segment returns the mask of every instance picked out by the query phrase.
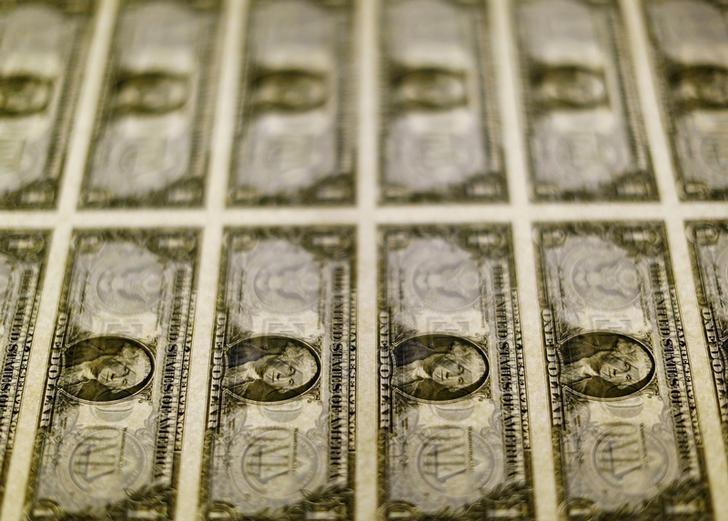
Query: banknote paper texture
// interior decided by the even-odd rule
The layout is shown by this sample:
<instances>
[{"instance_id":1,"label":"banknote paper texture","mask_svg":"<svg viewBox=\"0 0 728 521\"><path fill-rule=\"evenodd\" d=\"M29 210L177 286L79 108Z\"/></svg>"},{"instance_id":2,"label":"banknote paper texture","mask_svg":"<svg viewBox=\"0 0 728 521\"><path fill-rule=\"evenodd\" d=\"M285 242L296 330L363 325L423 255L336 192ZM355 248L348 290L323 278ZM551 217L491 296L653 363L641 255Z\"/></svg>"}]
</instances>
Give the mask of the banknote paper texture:
<instances>
[{"instance_id":1,"label":"banknote paper texture","mask_svg":"<svg viewBox=\"0 0 728 521\"><path fill-rule=\"evenodd\" d=\"M507 200L507 193L495 107L494 60L490 47L489 19L486 2L482 0L389 0L382 3L381 39L382 67L381 71L380 200L390 202Z\"/></svg>"},{"instance_id":2,"label":"banknote paper texture","mask_svg":"<svg viewBox=\"0 0 728 521\"><path fill-rule=\"evenodd\" d=\"M656 67L656 79L663 102L664 115L663 119L670 141L679 190L684 199L728 199L728 162L726 158L728 143L728 5L720 0L652 0L644 4Z\"/></svg>"},{"instance_id":3,"label":"banknote paper texture","mask_svg":"<svg viewBox=\"0 0 728 521\"><path fill-rule=\"evenodd\" d=\"M42 520L73 519L170 519L174 512L176 474L178 470L189 363L198 236L196 231L159 229L151 231L101 230L77 232L74 236L51 350L26 503L26 519Z\"/></svg>"},{"instance_id":4,"label":"banknote paper texture","mask_svg":"<svg viewBox=\"0 0 728 521\"><path fill-rule=\"evenodd\" d=\"M188 0L162 1L122 0L102 92L80 200L82 206L197 206L203 200L208 153L216 57L217 29L221 0Z\"/></svg>"},{"instance_id":5,"label":"banknote paper texture","mask_svg":"<svg viewBox=\"0 0 728 521\"><path fill-rule=\"evenodd\" d=\"M355 70L353 60L353 0L251 0L248 16L243 71L239 88L241 96L233 149L233 158L227 202L234 205L340 204L354 201L352 92L351 77Z\"/></svg>"},{"instance_id":6,"label":"banknote paper texture","mask_svg":"<svg viewBox=\"0 0 728 521\"><path fill-rule=\"evenodd\" d=\"M540 266L539 288L546 361L559 501L564 518L574 520L604 518L617 519L710 519L712 515L686 346L663 226L656 223L537 224L535 234Z\"/></svg>"},{"instance_id":7,"label":"banknote paper texture","mask_svg":"<svg viewBox=\"0 0 728 521\"><path fill-rule=\"evenodd\" d=\"M534 518L530 461L530 450L523 353L513 257L509 225L461 225L453 226L393 226L380 229L379 328L379 499L384 520L439 519L445 520L528 519Z\"/></svg>"},{"instance_id":8,"label":"banknote paper texture","mask_svg":"<svg viewBox=\"0 0 728 521\"><path fill-rule=\"evenodd\" d=\"M728 521L728 0L0 0L0 521Z\"/></svg>"},{"instance_id":9,"label":"banknote paper texture","mask_svg":"<svg viewBox=\"0 0 728 521\"><path fill-rule=\"evenodd\" d=\"M259 521L305 519L347 520L353 517L356 349L354 270L354 229L349 227L228 229L225 235L212 356L208 419L203 466L200 509L202 518Z\"/></svg>"},{"instance_id":10,"label":"banknote paper texture","mask_svg":"<svg viewBox=\"0 0 728 521\"><path fill-rule=\"evenodd\" d=\"M531 195L537 200L652 200L657 197L656 188L634 89L634 77L627 40L617 2L611 0L603 2L584 0L516 0L514 17L521 64L525 139L530 166Z\"/></svg>"},{"instance_id":11,"label":"banknote paper texture","mask_svg":"<svg viewBox=\"0 0 728 521\"><path fill-rule=\"evenodd\" d=\"M25 381L43 275L48 239L48 232L10 231L0 231L0 361L2 369L0 376L0 499L2 499L11 454L16 433L17 420Z\"/></svg>"},{"instance_id":12,"label":"banknote paper texture","mask_svg":"<svg viewBox=\"0 0 728 521\"><path fill-rule=\"evenodd\" d=\"M44 0L35 2L4 0L0 2L0 208L13 209L52 208L55 203L78 90L90 37L91 20L95 2L79 0L62 1Z\"/></svg>"},{"instance_id":13,"label":"banknote paper texture","mask_svg":"<svg viewBox=\"0 0 728 521\"><path fill-rule=\"evenodd\" d=\"M728 267L728 221L700 221L687 223L687 231L691 246L692 263L697 295L697 299L709 353L720 417L723 429L723 438L728 441Z\"/></svg>"}]
</instances>

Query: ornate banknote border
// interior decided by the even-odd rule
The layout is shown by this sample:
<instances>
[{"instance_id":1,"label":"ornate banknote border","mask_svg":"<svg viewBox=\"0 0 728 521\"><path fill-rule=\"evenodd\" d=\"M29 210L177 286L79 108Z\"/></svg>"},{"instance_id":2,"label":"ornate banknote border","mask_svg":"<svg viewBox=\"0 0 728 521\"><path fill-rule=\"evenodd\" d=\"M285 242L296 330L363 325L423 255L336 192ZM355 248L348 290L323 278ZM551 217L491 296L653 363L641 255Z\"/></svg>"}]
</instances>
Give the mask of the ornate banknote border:
<instances>
[{"instance_id":1,"label":"ornate banknote border","mask_svg":"<svg viewBox=\"0 0 728 521\"><path fill-rule=\"evenodd\" d=\"M700 258L700 246L718 239L722 235L728 238L728 221L690 220L685 223L695 287L697 302L704 331L704 336L707 346L716 397L722 429L724 442L728 447L728 381L726 380L728 363L728 325L725 321L718 318L715 308L716 304L711 299L707 291L709 274L705 273L702 268ZM728 262L723 267L724 273L728 274ZM716 269L722 268L716 265Z\"/></svg>"},{"instance_id":2,"label":"ornate banknote border","mask_svg":"<svg viewBox=\"0 0 728 521\"><path fill-rule=\"evenodd\" d=\"M380 519L443 520L479 520L509 518L528 520L535 519L535 500L533 492L531 450L524 347L522 342L517 277L510 223L469 223L465 224L441 224L381 225L378 229L377 301L378 305L377 332L377 459L378 463L377 486L377 505ZM511 290L494 295L496 313L492 327L498 331L498 347L492 346L498 354L498 361L492 360L491 372L498 372L501 405L504 409L507 404L519 412L507 414L501 410L504 432L510 428L519 430L519 436L500 435L512 443L504 442L506 454L515 450L523 459L521 471L513 462L503 473L511 479L497 485L479 499L457 508L446 507L434 513L421 512L414 504L389 500L387 465L390 429L393 415L395 390L393 383L392 350L402 339L392 342L390 325L397 313L391 310L387 295L388 269L386 255L388 238L397 234L406 234L411 238L443 237L482 257L487 255L503 260L508 270L507 279ZM497 244L484 245L469 239L468 235L480 232L496 235L501 241ZM501 366L501 362L514 360L516 366L510 372ZM432 331L411 331L410 335L429 335ZM511 317L500 315L510 306L513 313ZM512 337L506 332L512 327ZM517 478L522 471L522 481ZM509 338L513 344L509 350Z\"/></svg>"},{"instance_id":3,"label":"ornate banknote border","mask_svg":"<svg viewBox=\"0 0 728 521\"><path fill-rule=\"evenodd\" d=\"M712 519L712 512L710 487L707 478L702 437L699 427L691 370L675 286L671 255L664 223L657 221L630 221L537 222L532 224L542 338L545 360L546 381L548 388L552 446L554 455L554 475L561 518L579 521L597 518L607 520L628 519L648 521L670 515L670 519L681 518L680 510L671 508L676 502L678 507L698 505L705 510L690 512L697 519ZM672 289L669 295L654 296L665 300L660 304L665 306L664 321L669 324L669 314L673 317L678 343L673 342L669 325L660 325L661 350L671 350L673 359L680 359L672 365L684 367L687 418L682 410L677 411L683 422L679 429L673 425L673 429L693 435L697 470L705 481L697 482L691 477L670 484L653 497L644 501L638 509L625 505L614 511L594 513L593 502L585 498L568 498L566 494L566 476L562 471L567 457L563 450L564 411L569 406L560 382L561 362L556 347L570 336L559 338L557 314L553 309L546 286L547 262L543 245L545 233L554 232L564 235L569 231L576 235L586 235L601 231L635 253L659 253L664 262L664 284ZM625 232L653 234L654 241L643 240L642 244L622 239ZM681 406L682 397L678 389L677 407ZM675 433L675 444L683 441L681 436ZM574 508L574 515L569 515L568 507ZM670 371L666 360L666 374ZM650 276L662 277L650 272ZM674 369L677 376L680 369Z\"/></svg>"},{"instance_id":4,"label":"ornate banknote border","mask_svg":"<svg viewBox=\"0 0 728 521\"><path fill-rule=\"evenodd\" d=\"M391 90L390 82L396 69L386 57L386 43L384 34L386 5L396 5L396 0L384 0L380 7L378 52L381 57L378 69L379 113L380 124L377 131L378 153L377 163L380 205L431 203L495 203L508 202L509 190L504 161L501 121L499 107L499 95L496 79L496 67L491 15L492 3L487 0L440 0L445 4L471 11L471 18L475 48L473 52L478 66L475 76L480 107L478 119L484 139L484 147L488 155L485 161L486 171L475 175L458 184L440 190L422 191L411 191L403 186L401 194L386 194L387 190L392 191L397 186L386 182L385 176L386 161L385 154L389 119L394 110L386 96ZM483 195L477 192L486 187L489 192Z\"/></svg>"},{"instance_id":5,"label":"ornate banknote border","mask_svg":"<svg viewBox=\"0 0 728 521\"><path fill-rule=\"evenodd\" d=\"M61 92L57 117L53 125L48 152L49 163L42 178L16 191L0 197L0 209L36 210L56 208L57 198L64 175L64 165L68 152L68 146L73 126L73 117L78 104L81 85L85 76L86 59L92 40L96 8L94 0L39 0L43 4L51 5L60 8L70 15L85 19L79 34L71 46L69 60L66 70L71 72L66 76ZM36 3L38 0L6 0L0 3L0 9L20 5Z\"/></svg>"},{"instance_id":6,"label":"ornate banknote border","mask_svg":"<svg viewBox=\"0 0 728 521\"><path fill-rule=\"evenodd\" d=\"M640 106L634 70L634 61L627 39L627 31L621 7L615 0L608 0L604 2L593 2L589 0L569 0L576 5L581 4L603 12L610 30L608 34L603 35L614 47L610 55L614 57L617 74L623 80L619 85L624 107L624 121L626 130L629 134L627 139L635 164L643 160L646 166L645 171L634 171L625 172L624 176L613 180L601 193L595 193L584 190L565 191L561 193L539 193L537 187L539 180L535 177L536 167L534 155L530 144L534 135L532 123L534 119L530 113L537 114L536 105L528 87L530 74L529 60L525 52L519 53L518 60L518 69L521 85L521 97L522 105L519 110L523 123L524 147L528 168L529 193L533 202L584 202L659 201L659 195L652 163L650 148L646 138L643 119L639 113ZM645 194L619 194L618 189L620 181L643 184L646 190ZM518 28L518 8L522 6L548 0L513 0L510 15L511 27ZM514 30L514 43L520 47L518 32Z\"/></svg>"},{"instance_id":7,"label":"ornate banknote border","mask_svg":"<svg viewBox=\"0 0 728 521\"><path fill-rule=\"evenodd\" d=\"M4 347L2 372L0 376L0 460L0 502L3 498L11 458L28 366L39 302L44 280L51 233L47 231L11 230L0 230L0 254L13 258L19 262L27 263L21 276L20 285L21 292L18 296L7 336L7 343ZM9 314L12 309L6 309Z\"/></svg>"},{"instance_id":8,"label":"ornate banknote border","mask_svg":"<svg viewBox=\"0 0 728 521\"><path fill-rule=\"evenodd\" d=\"M255 65L251 59L251 30L245 30L244 54L241 58L241 70L237 85L236 117L233 135L233 149L227 171L227 188L226 205L232 207L298 206L310 204L323 207L352 205L356 200L356 155L357 111L352 109L355 104L357 96L355 81L356 49L351 37L355 30L354 16L355 0L301 0L302 5L311 5L333 10L340 19L335 22L337 32L335 53L336 65L332 73L338 74L336 81L338 96L336 108L337 122L335 126L336 158L336 173L322 178L311 185L288 194L262 195L241 197L235 194L238 189L235 177L238 165L242 162L240 146L252 116L250 83ZM271 4L281 0L249 0L247 7L245 25L250 28L252 12L259 4ZM327 192L342 194L334 197L321 196Z\"/></svg>"},{"instance_id":9,"label":"ornate banknote border","mask_svg":"<svg viewBox=\"0 0 728 521\"><path fill-rule=\"evenodd\" d=\"M357 273L355 227L344 225L314 225L286 227L225 227L216 294L215 318L208 385L207 409L199 492L198 516L202 519L217 519L221 516L234 521L260 521L312 519L348 519L353 517L355 506L356 464L357 360ZM330 354L342 365L340 377L335 375L333 369L327 370L330 382L317 382L314 387L328 385L330 392L345 393L347 415L345 428L347 432L346 445L336 449L347 453L346 486L331 484L319 489L303 491L304 499L277 509L269 508L255 514L241 514L234 504L210 501L210 489L213 459L221 457L215 454L215 436L219 432L223 409L223 386L222 379L225 369L226 352L232 344L228 338L228 258L233 249L233 241L244 236L249 239L282 239L298 245L314 255L318 262L335 261L348 263L348 278L345 282L351 292L347 297L340 295L349 302L332 303L332 312L336 315L335 305L348 306L349 314L338 318L348 325L348 338L335 338L338 326L332 324L331 341L333 345L347 343ZM337 418L330 409L342 410L329 397L329 419L331 426ZM342 243L335 247L327 241L326 235L337 237ZM337 364L330 360L331 367ZM259 336L266 333L254 332ZM320 242L316 237L324 237Z\"/></svg>"},{"instance_id":10,"label":"ornate banknote border","mask_svg":"<svg viewBox=\"0 0 728 521\"><path fill-rule=\"evenodd\" d=\"M139 197L118 197L110 193L100 192L93 196L92 166L96 147L111 116L112 108L108 106L113 94L114 83L120 71L117 67L118 57L114 50L114 40L119 31L121 23L120 13L127 7L143 5L149 0L120 0L116 22L113 30L110 54L104 73L103 83L96 107L96 114L90 146L87 151L83 179L80 190L79 208L145 208L180 207L189 208L198 207L204 204L211 150L211 143L214 109L215 93L218 82L219 70L216 50L220 48L219 28L223 25L223 0L174 0L173 4L184 6L204 12L212 12L215 19L210 32L207 36L207 45L204 50L204 59L200 60L201 74L200 87L196 101L197 106L195 115L192 119L190 166L183 177L170 185ZM170 198L171 193L188 191L193 194L187 201L175 201Z\"/></svg>"},{"instance_id":11,"label":"ornate banknote border","mask_svg":"<svg viewBox=\"0 0 728 521\"><path fill-rule=\"evenodd\" d=\"M128 491L127 499L106 505L106 517L126 520L130 513L136 511L144 517L155 511L157 519L174 517L187 397L191 345L193 333L199 263L201 251L199 228L156 228L152 229L104 228L89 228L74 231L68 246L69 254L66 263L51 344L45 372L44 387L30 466L30 472L25 491L25 516L29 519L64 519L95 520L97 515L82 513L65 513L53 504L36 503L35 493L38 485L38 477L45 459L44 449L49 442L58 441L53 435L53 420L60 390L59 378L62 372L63 353L68 347L67 340L72 324L69 319L76 310L69 307L77 251L82 248L84 240L116 240L142 244L154 251L152 240L168 238L180 240L180 248L165 250L160 246L158 253L170 260L188 262L188 295L183 295L184 275L173 280L175 292L171 306L170 330L157 333L165 342L165 366L159 384L161 388L155 440L152 483L135 491ZM36 516L33 512L34 506L46 511L44 515ZM170 381L176 370L180 370L179 381ZM159 445L166 442L167 446L161 451ZM175 322L177 330L173 330L171 322Z\"/></svg>"}]
</instances>

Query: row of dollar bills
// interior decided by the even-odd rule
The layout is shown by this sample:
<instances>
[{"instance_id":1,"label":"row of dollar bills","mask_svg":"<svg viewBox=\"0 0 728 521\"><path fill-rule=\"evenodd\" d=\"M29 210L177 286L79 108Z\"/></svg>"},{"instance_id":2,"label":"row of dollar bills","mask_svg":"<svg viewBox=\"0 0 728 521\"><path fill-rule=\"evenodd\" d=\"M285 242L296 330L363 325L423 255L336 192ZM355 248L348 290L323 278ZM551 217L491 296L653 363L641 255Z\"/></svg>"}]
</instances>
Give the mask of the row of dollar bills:
<instances>
[{"instance_id":1,"label":"row of dollar bills","mask_svg":"<svg viewBox=\"0 0 728 521\"><path fill-rule=\"evenodd\" d=\"M538 223L534 228L539 310L547 379L549 411L529 411L524 354L522 335L514 251L509 224L390 225L378 229L377 346L364 346L377 361L377 400L365 405L377 408L378 499L383 519L534 519L531 436L548 437L553 445L559 499L566 519L710 519L712 509L688 355L664 225L654 222ZM188 400L207 400L203 453L199 495L201 515L207 519L352 519L355 486L356 396L358 346L356 298L356 231L350 226L228 227L224 233L208 374L206 396L188 396L191 344L201 239L199 231L188 229L86 229L73 234L49 351L25 501L27 519L167 519L173 516L185 412ZM49 243L47 231L7 231L0 234L0 294L3 355L0 394L0 461L5 484L16 428ZM728 405L725 367L728 303L728 222L700 221L685 225L724 436L728 436ZM549 414L551 432L529 432L531 414Z\"/></svg>"},{"instance_id":2,"label":"row of dollar bills","mask_svg":"<svg viewBox=\"0 0 728 521\"><path fill-rule=\"evenodd\" d=\"M57 521L202 519L232 521L656 520L691 521L728 518L728 204L728 1L704 0L0 0L0 495L3 519Z\"/></svg>"},{"instance_id":3,"label":"row of dollar bills","mask_svg":"<svg viewBox=\"0 0 728 521\"><path fill-rule=\"evenodd\" d=\"M194 207L203 205L226 10L222 0L181 0L176 2L121 0L103 70L85 70L97 3L92 0L4 0L0 4L0 129L0 207L40 209L55 207L78 93L86 75L103 75L78 201L81 208ZM347 205L355 201L357 58L361 52L354 43L355 5L351 0L250 1L246 9L245 36L239 47L239 68L226 199L230 206L285 205ZM488 2L481 0L385 0L378 15L379 80L379 200L384 203L508 201L508 193L500 133L496 70ZM520 73L520 106L529 166L528 186L510 186L510 190L528 190L534 201L656 201L659 197L637 94L635 71L619 6L615 1L567 0L515 0L510 2L516 65ZM725 5L717 0L648 0L643 2L654 71L679 194L686 200L727 200L725 145L728 122L728 34Z\"/></svg>"}]
</instances>

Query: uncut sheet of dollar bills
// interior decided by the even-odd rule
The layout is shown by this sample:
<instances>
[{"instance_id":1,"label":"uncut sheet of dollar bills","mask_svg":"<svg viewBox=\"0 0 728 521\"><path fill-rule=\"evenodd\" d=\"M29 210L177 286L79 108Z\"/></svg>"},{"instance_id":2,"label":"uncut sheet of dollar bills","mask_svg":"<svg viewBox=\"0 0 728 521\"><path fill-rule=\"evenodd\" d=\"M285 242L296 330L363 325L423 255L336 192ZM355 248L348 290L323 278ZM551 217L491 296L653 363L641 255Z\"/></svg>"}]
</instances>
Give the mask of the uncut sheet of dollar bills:
<instances>
[{"instance_id":1,"label":"uncut sheet of dollar bills","mask_svg":"<svg viewBox=\"0 0 728 521\"><path fill-rule=\"evenodd\" d=\"M0 518L4 521L237 521L728 520L728 0L0 0Z\"/></svg>"}]
</instances>

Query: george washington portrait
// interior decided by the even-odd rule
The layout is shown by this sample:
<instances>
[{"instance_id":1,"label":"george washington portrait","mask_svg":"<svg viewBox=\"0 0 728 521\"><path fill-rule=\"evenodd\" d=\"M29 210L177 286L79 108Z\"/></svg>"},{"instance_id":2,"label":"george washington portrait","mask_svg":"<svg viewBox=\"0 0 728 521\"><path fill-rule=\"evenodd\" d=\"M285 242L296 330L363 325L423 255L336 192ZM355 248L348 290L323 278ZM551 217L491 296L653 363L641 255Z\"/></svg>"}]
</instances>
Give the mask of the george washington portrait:
<instances>
[{"instance_id":1,"label":"george washington portrait","mask_svg":"<svg viewBox=\"0 0 728 521\"><path fill-rule=\"evenodd\" d=\"M49 106L53 93L53 80L28 74L17 74L15 75L0 76L0 117L25 117L42 112Z\"/></svg>"},{"instance_id":2,"label":"george washington portrait","mask_svg":"<svg viewBox=\"0 0 728 521\"><path fill-rule=\"evenodd\" d=\"M486 380L488 375L488 364L484 353L473 343L462 338L448 335L423 335L406 340L394 348L394 367L393 385L405 394L413 398L431 401L447 401L464 397L478 390Z\"/></svg>"},{"instance_id":3,"label":"george washington portrait","mask_svg":"<svg viewBox=\"0 0 728 521\"><path fill-rule=\"evenodd\" d=\"M245 339L231 347L227 354L227 365L223 383L224 387L236 397L257 402L278 402L296 397L310 390L318 379L320 368L318 357L310 346L297 339L278 336L265 336Z\"/></svg>"},{"instance_id":4,"label":"george washington portrait","mask_svg":"<svg viewBox=\"0 0 728 521\"><path fill-rule=\"evenodd\" d=\"M653 378L655 371L655 363L647 348L636 340L624 335L608 332L592 332L575 336L564 343L561 348L560 353L562 363L560 380L562 384L580 394L595 398L622 398L637 392L646 386Z\"/></svg>"},{"instance_id":5,"label":"george washington portrait","mask_svg":"<svg viewBox=\"0 0 728 521\"><path fill-rule=\"evenodd\" d=\"M133 395L145 387L152 377L153 367L152 357L147 348L137 341L121 337L96 337L82 340L68 347L63 355L63 367L59 380L59 385L67 394L82 400L94 402L106 402L120 400Z\"/></svg>"}]
</instances>

